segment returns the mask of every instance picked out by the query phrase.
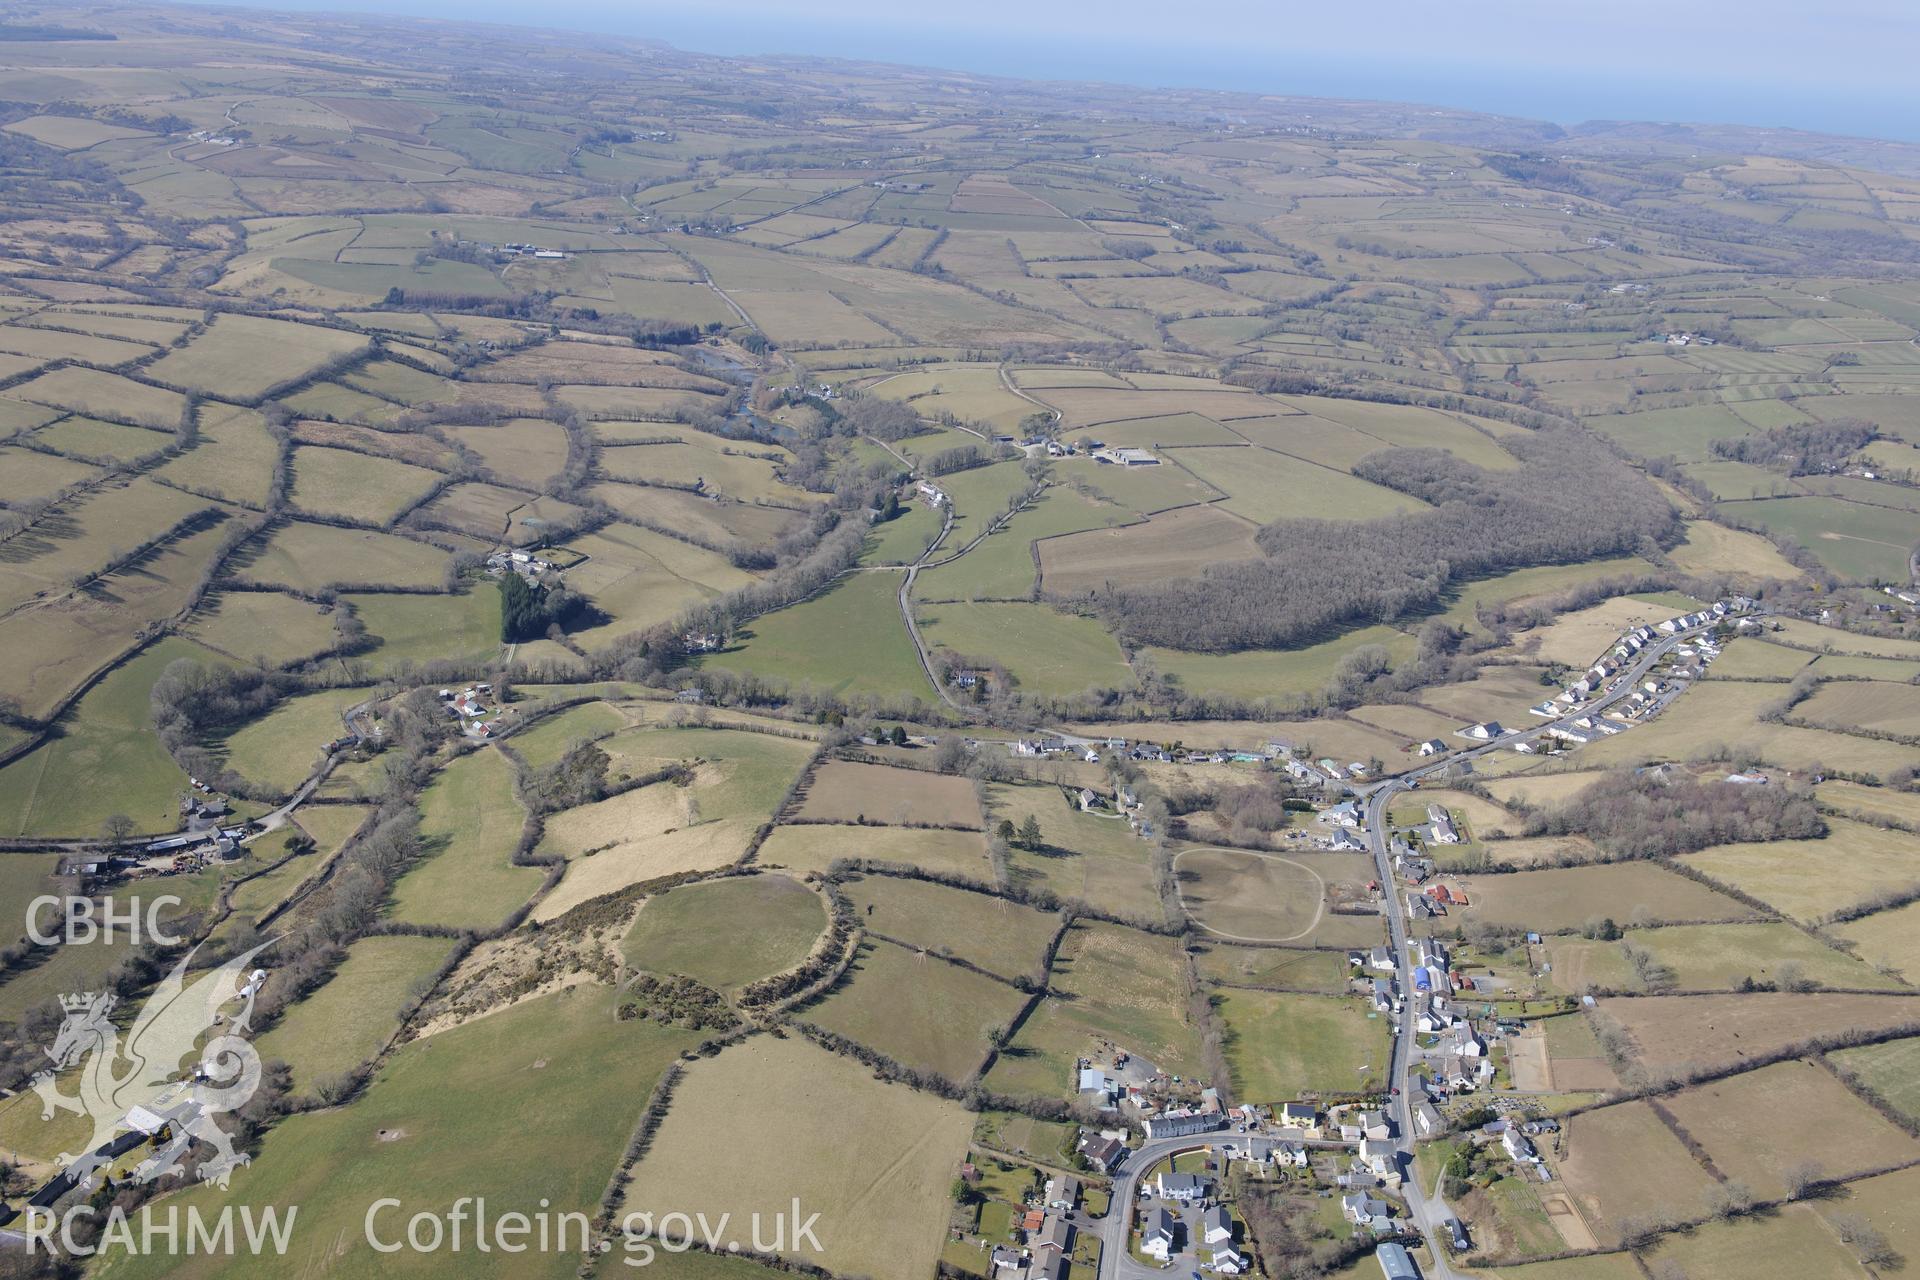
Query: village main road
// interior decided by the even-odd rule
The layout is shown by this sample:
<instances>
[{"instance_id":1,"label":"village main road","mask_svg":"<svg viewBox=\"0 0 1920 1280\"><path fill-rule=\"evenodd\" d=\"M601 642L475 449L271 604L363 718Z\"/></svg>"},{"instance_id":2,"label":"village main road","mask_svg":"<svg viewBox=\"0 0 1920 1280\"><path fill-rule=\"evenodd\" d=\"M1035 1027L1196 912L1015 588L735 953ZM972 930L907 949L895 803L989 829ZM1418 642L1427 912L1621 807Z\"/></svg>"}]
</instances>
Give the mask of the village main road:
<instances>
[{"instance_id":1,"label":"village main road","mask_svg":"<svg viewBox=\"0 0 1920 1280\"><path fill-rule=\"evenodd\" d=\"M1389 812L1394 797L1465 762L1545 736L1551 728L1577 718L1602 714L1637 690L1653 667L1676 648L1723 621L1716 619L1704 626L1674 633L1649 644L1606 693L1562 717L1510 732L1398 776L1351 790L1364 803L1365 827L1387 908L1386 914L1402 992L1413 990L1406 911L1392 871ZM1407 1199L1412 1220L1428 1245L1423 1271L1427 1280L1465 1280L1450 1267L1443 1225L1452 1214L1439 1189L1418 1187L1413 1166L1413 1124L1407 1087L1416 1047L1414 1019L1402 1016L1396 1026L1388 1078L1392 1088L1388 1109L1396 1131L1395 1146L1407 1184ZM1102 1246L1099 1280L1154 1280L1197 1265L1191 1252L1180 1263L1158 1268L1134 1260L1127 1248L1141 1177L1164 1156L1215 1144L1223 1135L1215 1133L1149 1141L1130 1152L1121 1172L1114 1177L1111 1203L1106 1217L1095 1223Z\"/></svg>"},{"instance_id":2,"label":"village main road","mask_svg":"<svg viewBox=\"0 0 1920 1280\"><path fill-rule=\"evenodd\" d=\"M1605 694L1563 717L1505 734L1433 763L1354 792L1365 801L1365 827L1386 903L1390 942L1397 961L1401 992L1414 990L1405 905L1395 879L1391 853L1389 810L1394 797L1417 786L1424 780L1453 770L1459 763L1544 737L1550 729L1576 718L1600 715L1636 690L1656 664L1679 646L1722 621L1718 618L1702 627L1677 632L1648 645ZM1428 1244L1428 1280L1459 1280L1447 1261L1444 1222L1452 1216L1438 1188L1419 1188L1412 1163L1414 1134L1408 1085L1416 1049L1414 1017L1401 1015L1396 1028L1389 1079L1393 1090L1388 1110L1395 1127L1398 1158L1411 1190L1407 1197L1412 1220Z\"/></svg>"}]
</instances>

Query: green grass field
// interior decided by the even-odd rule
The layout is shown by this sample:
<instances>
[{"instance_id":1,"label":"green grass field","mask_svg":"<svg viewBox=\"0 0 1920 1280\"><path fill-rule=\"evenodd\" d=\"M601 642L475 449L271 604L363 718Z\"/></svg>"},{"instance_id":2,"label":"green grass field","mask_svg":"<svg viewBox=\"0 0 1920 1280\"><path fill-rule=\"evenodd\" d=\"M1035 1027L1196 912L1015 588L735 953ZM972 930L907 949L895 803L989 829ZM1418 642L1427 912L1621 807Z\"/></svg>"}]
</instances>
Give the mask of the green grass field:
<instances>
[{"instance_id":1,"label":"green grass field","mask_svg":"<svg viewBox=\"0 0 1920 1280\"><path fill-rule=\"evenodd\" d=\"M1765 923L1748 925L1680 925L1648 930L1628 930L1627 940L1650 951L1657 961L1673 969L1675 986L1680 989L1732 988L1748 977L1758 982L1781 981L1783 972L1826 987L1901 990L1899 981L1875 972L1867 963L1826 946L1794 925Z\"/></svg>"},{"instance_id":2,"label":"green grass field","mask_svg":"<svg viewBox=\"0 0 1920 1280\"><path fill-rule=\"evenodd\" d=\"M196 614L189 633L203 644L244 662L264 657L269 663L280 664L302 661L333 645L335 637L333 619L312 604L282 593L243 591L212 595Z\"/></svg>"},{"instance_id":3,"label":"green grass field","mask_svg":"<svg viewBox=\"0 0 1920 1280\"><path fill-rule=\"evenodd\" d=\"M1834 1062L1855 1073L1872 1089L1912 1121L1920 1122L1920 1038L1907 1038L1859 1048L1842 1050L1831 1055Z\"/></svg>"},{"instance_id":4,"label":"green grass field","mask_svg":"<svg viewBox=\"0 0 1920 1280\"><path fill-rule=\"evenodd\" d=\"M282 1059L293 1068L295 1089L310 1091L317 1082L354 1069L372 1057L397 1028L401 1007L450 954L453 943L445 938L394 936L364 937L351 946L347 959L327 983L292 1006L258 1044L263 1060Z\"/></svg>"},{"instance_id":5,"label":"green grass field","mask_svg":"<svg viewBox=\"0 0 1920 1280\"><path fill-rule=\"evenodd\" d=\"M510 859L521 833L525 812L514 794L512 769L499 751L485 748L453 760L420 796L421 830L427 849L425 860L401 877L392 890L391 917L408 923L482 929L493 927L538 889L544 874L539 868L514 866Z\"/></svg>"},{"instance_id":6,"label":"green grass field","mask_svg":"<svg viewBox=\"0 0 1920 1280\"><path fill-rule=\"evenodd\" d=\"M1826 497L1792 497L1728 504L1726 513L1747 523L1758 524L1773 533L1786 535L1807 549L1820 563L1845 580L1864 583L1901 582L1908 581L1908 555L1920 540L1920 514Z\"/></svg>"},{"instance_id":7,"label":"green grass field","mask_svg":"<svg viewBox=\"0 0 1920 1280\"><path fill-rule=\"evenodd\" d=\"M999 898L914 879L869 875L842 886L866 931L943 955L954 955L1011 980L1031 972L1038 965L1059 921L1057 916Z\"/></svg>"},{"instance_id":8,"label":"green grass field","mask_svg":"<svg viewBox=\"0 0 1920 1280\"><path fill-rule=\"evenodd\" d=\"M1108 1040L1173 1074L1190 1075L1198 1068L1198 1031L1187 1023L1183 962L1174 940L1116 926L1083 922L1074 926L1062 942L1050 984L1061 994L1044 998L986 1076L988 1087L1001 1091L1048 1096L1072 1096L1075 1086L1072 1070L1075 1059Z\"/></svg>"},{"instance_id":9,"label":"green grass field","mask_svg":"<svg viewBox=\"0 0 1920 1280\"><path fill-rule=\"evenodd\" d=\"M1238 946L1218 940L1208 940L1198 951L1196 964L1203 978L1246 986L1271 986L1333 994L1346 993L1352 971L1344 951L1279 947Z\"/></svg>"},{"instance_id":10,"label":"green grass field","mask_svg":"<svg viewBox=\"0 0 1920 1280\"><path fill-rule=\"evenodd\" d=\"M269 713L229 735L222 744L227 765L252 781L284 795L292 792L320 761L324 744L341 736L344 728L340 713L369 697L370 689L349 687L295 696L276 705Z\"/></svg>"},{"instance_id":11,"label":"green grass field","mask_svg":"<svg viewBox=\"0 0 1920 1280\"><path fill-rule=\"evenodd\" d=\"M1183 688L1197 694L1216 694L1252 700L1317 692L1328 684L1342 658L1360 645L1377 645L1386 649L1394 666L1413 656L1414 636L1383 624L1351 631L1333 640L1295 650L1252 650L1228 654L1209 654L1151 647L1142 649L1135 660L1151 662L1157 671L1178 681Z\"/></svg>"},{"instance_id":12,"label":"green grass field","mask_svg":"<svg viewBox=\"0 0 1920 1280\"><path fill-rule=\"evenodd\" d=\"M989 789L989 826L1005 819L1020 827L1030 815L1039 823L1043 839L1039 849L1014 849L1009 868L1014 882L1027 887L1044 886L1066 899L1078 899L1123 916L1156 918L1162 910L1153 888L1146 843L1133 833L1126 822L1115 817L1080 811L1058 788L1049 786L994 786Z\"/></svg>"},{"instance_id":13,"label":"green grass field","mask_svg":"<svg viewBox=\"0 0 1920 1280\"><path fill-rule=\"evenodd\" d=\"M1098 621L1040 604L1009 603L917 604L916 616L927 644L972 659L981 659L1002 664L1024 690L1041 695L1067 695L1098 687L1125 687L1132 677L1118 643Z\"/></svg>"},{"instance_id":14,"label":"green grass field","mask_svg":"<svg viewBox=\"0 0 1920 1280\"><path fill-rule=\"evenodd\" d=\"M387 1211L376 1223L381 1239L404 1238L407 1217L429 1206L449 1207L460 1196L485 1196L494 1206L524 1206L532 1214L546 1198L551 1212L592 1214L655 1080L693 1035L646 1021L618 1021L611 989L585 986L543 997L408 1045L384 1064L367 1093L349 1107L290 1117L273 1129L253 1163L235 1174L226 1192L204 1186L186 1194L205 1214L224 1204L300 1206L289 1256L326 1255L332 1275L362 1277L447 1274L451 1258L462 1275L569 1278L579 1263L579 1248L519 1253L379 1254L368 1245L363 1227L372 1202L387 1194L404 1198L406 1208ZM232 1259L219 1256L169 1256L163 1252L116 1258L115 1277L227 1275ZM569 1154L566 1160L523 1159L526 1132L537 1132ZM500 1123L499 1100L514 1098L515 1123Z\"/></svg>"},{"instance_id":15,"label":"green grass field","mask_svg":"<svg viewBox=\"0 0 1920 1280\"><path fill-rule=\"evenodd\" d=\"M1010 986L954 964L886 941L870 941L863 946L847 976L828 996L799 1010L799 1016L905 1063L958 1081L967 1079L983 1062L992 1028L1008 1028L1028 997Z\"/></svg>"},{"instance_id":16,"label":"green grass field","mask_svg":"<svg viewBox=\"0 0 1920 1280\"><path fill-rule=\"evenodd\" d=\"M627 1189L622 1212L732 1214L737 1223L750 1214L790 1210L793 1198L820 1216L819 1250L788 1248L789 1254L842 1275L866 1275L878 1280L918 1280L930 1273L942 1246L952 1205L949 1191L974 1125L970 1112L933 1094L876 1080L871 1070L789 1033L784 1039L758 1035L689 1066L664 1123ZM764 1154L749 1161L715 1160L714 1152L742 1143L757 1143Z\"/></svg>"},{"instance_id":17,"label":"green grass field","mask_svg":"<svg viewBox=\"0 0 1920 1280\"><path fill-rule=\"evenodd\" d=\"M1036 572L1033 544L1036 540L1128 522L1131 513L1092 502L1069 489L1056 486L1042 493L1029 508L1016 515L1000 530L949 564L925 572L916 583L916 597L921 600L1024 599L1034 590ZM958 550L957 544L943 550Z\"/></svg>"},{"instance_id":18,"label":"green grass field","mask_svg":"<svg viewBox=\"0 0 1920 1280\"><path fill-rule=\"evenodd\" d=\"M976 832L809 824L776 827L761 847L755 861L763 865L824 872L838 858L861 858L898 863L958 874L984 883L991 879L984 836Z\"/></svg>"},{"instance_id":19,"label":"green grass field","mask_svg":"<svg viewBox=\"0 0 1920 1280\"><path fill-rule=\"evenodd\" d=\"M256 555L249 548L249 558L237 575L250 582L286 585L299 590L316 590L329 586L384 585L424 588L440 586L448 554L428 545L381 532L295 522L276 529Z\"/></svg>"},{"instance_id":20,"label":"green grass field","mask_svg":"<svg viewBox=\"0 0 1920 1280\"><path fill-rule=\"evenodd\" d=\"M400 663L435 660L472 661L488 659L500 650L500 609L498 589L485 581L460 595L420 595L385 593L343 596L378 643L371 651L358 656L378 672L389 673Z\"/></svg>"},{"instance_id":21,"label":"green grass field","mask_svg":"<svg viewBox=\"0 0 1920 1280\"><path fill-rule=\"evenodd\" d=\"M212 394L246 400L319 367L329 359L362 349L368 344L364 334L310 325L297 325L264 317L225 314L183 348L173 351L147 369L149 375L162 382L203 390Z\"/></svg>"},{"instance_id":22,"label":"green grass field","mask_svg":"<svg viewBox=\"0 0 1920 1280\"><path fill-rule=\"evenodd\" d=\"M925 551L942 527L943 519L941 509L916 501L894 519L875 526L861 562L868 565L905 564L914 561Z\"/></svg>"},{"instance_id":23,"label":"green grass field","mask_svg":"<svg viewBox=\"0 0 1920 1280\"><path fill-rule=\"evenodd\" d=\"M1221 506L1261 524L1289 518L1368 519L1426 508L1420 500L1348 474L1259 447L1179 450L1175 456L1178 464L1229 496ZM1099 486L1107 477L1096 473L1092 483Z\"/></svg>"},{"instance_id":24,"label":"green grass field","mask_svg":"<svg viewBox=\"0 0 1920 1280\"><path fill-rule=\"evenodd\" d=\"M1288 993L1219 990L1214 995L1216 1015L1224 1023L1227 1057L1238 1097L1259 1102L1289 1101L1308 1091L1336 1093L1361 1089L1386 1077L1389 1027L1364 1001Z\"/></svg>"},{"instance_id":25,"label":"green grass field","mask_svg":"<svg viewBox=\"0 0 1920 1280\"><path fill-rule=\"evenodd\" d=\"M373 524L383 524L426 494L440 478L432 471L390 459L339 449L303 446L294 450L292 462L293 481L289 501L299 510L321 515L341 516Z\"/></svg>"},{"instance_id":26,"label":"green grass field","mask_svg":"<svg viewBox=\"0 0 1920 1280\"><path fill-rule=\"evenodd\" d=\"M188 640L170 637L152 645L108 675L57 722L51 740L0 769L0 832L10 835L97 835L107 817L121 812L133 818L140 832L171 832L180 825L176 798L187 786L187 778L160 745L151 728L150 689L171 661L182 659L218 664L219 656Z\"/></svg>"},{"instance_id":27,"label":"green grass field","mask_svg":"<svg viewBox=\"0 0 1920 1280\"><path fill-rule=\"evenodd\" d=\"M897 604L898 574L881 572L851 575L814 599L754 620L734 648L702 658L702 665L816 686L844 695L874 694L885 697L915 697L931 701L932 691L916 657Z\"/></svg>"},{"instance_id":28,"label":"green grass field","mask_svg":"<svg viewBox=\"0 0 1920 1280\"><path fill-rule=\"evenodd\" d=\"M558 761L575 742L604 736L627 726L627 718L609 703L596 701L587 703L550 715L529 728L513 734L505 741L533 769L545 768Z\"/></svg>"},{"instance_id":29,"label":"green grass field","mask_svg":"<svg viewBox=\"0 0 1920 1280\"><path fill-rule=\"evenodd\" d=\"M687 885L647 900L621 946L628 964L639 970L688 976L722 991L795 967L804 960L828 923L823 903L815 892L787 876L764 874Z\"/></svg>"}]
</instances>

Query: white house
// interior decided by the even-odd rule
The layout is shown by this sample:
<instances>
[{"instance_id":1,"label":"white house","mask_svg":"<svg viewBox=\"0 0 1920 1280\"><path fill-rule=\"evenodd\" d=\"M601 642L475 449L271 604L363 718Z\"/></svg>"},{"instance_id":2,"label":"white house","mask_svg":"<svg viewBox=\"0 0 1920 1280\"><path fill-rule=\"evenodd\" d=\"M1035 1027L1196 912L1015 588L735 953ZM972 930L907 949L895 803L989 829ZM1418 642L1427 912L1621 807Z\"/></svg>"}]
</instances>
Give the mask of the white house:
<instances>
[{"instance_id":1,"label":"white house","mask_svg":"<svg viewBox=\"0 0 1920 1280\"><path fill-rule=\"evenodd\" d=\"M1357 1225L1367 1223L1377 1217L1391 1216L1391 1205L1386 1202L1367 1196L1363 1193L1352 1193L1342 1197L1342 1211L1347 1220Z\"/></svg>"},{"instance_id":2,"label":"white house","mask_svg":"<svg viewBox=\"0 0 1920 1280\"><path fill-rule=\"evenodd\" d=\"M1517 1129L1510 1126L1502 1135L1502 1144L1510 1158L1516 1162L1527 1163L1538 1162L1539 1155L1532 1141Z\"/></svg>"},{"instance_id":3,"label":"white house","mask_svg":"<svg viewBox=\"0 0 1920 1280\"><path fill-rule=\"evenodd\" d=\"M1460 843L1460 836L1447 810L1441 804L1428 805L1427 814L1430 822L1429 839L1434 843L1451 845Z\"/></svg>"},{"instance_id":4,"label":"white house","mask_svg":"<svg viewBox=\"0 0 1920 1280\"><path fill-rule=\"evenodd\" d=\"M1162 1172L1156 1175L1156 1191L1164 1199L1182 1203L1192 1203L1204 1199L1210 1192L1211 1180L1205 1176L1181 1172Z\"/></svg>"},{"instance_id":5,"label":"white house","mask_svg":"<svg viewBox=\"0 0 1920 1280\"><path fill-rule=\"evenodd\" d=\"M1222 1245L1212 1251L1207 1268L1220 1275L1239 1275L1247 1268L1247 1260L1229 1245Z\"/></svg>"},{"instance_id":6,"label":"white house","mask_svg":"<svg viewBox=\"0 0 1920 1280\"><path fill-rule=\"evenodd\" d=\"M1149 1212L1141 1230L1141 1251L1161 1262L1167 1261L1174 1253L1177 1233L1175 1218L1164 1208L1155 1208Z\"/></svg>"},{"instance_id":7,"label":"white house","mask_svg":"<svg viewBox=\"0 0 1920 1280\"><path fill-rule=\"evenodd\" d=\"M1233 1222L1227 1209L1223 1206L1216 1206L1205 1211L1202 1216L1201 1236L1204 1243L1210 1245L1230 1243L1233 1237Z\"/></svg>"},{"instance_id":8,"label":"white house","mask_svg":"<svg viewBox=\"0 0 1920 1280\"><path fill-rule=\"evenodd\" d=\"M1444 753L1447 748L1441 740L1432 739L1421 743L1417 749L1419 756L1426 757Z\"/></svg>"}]
</instances>

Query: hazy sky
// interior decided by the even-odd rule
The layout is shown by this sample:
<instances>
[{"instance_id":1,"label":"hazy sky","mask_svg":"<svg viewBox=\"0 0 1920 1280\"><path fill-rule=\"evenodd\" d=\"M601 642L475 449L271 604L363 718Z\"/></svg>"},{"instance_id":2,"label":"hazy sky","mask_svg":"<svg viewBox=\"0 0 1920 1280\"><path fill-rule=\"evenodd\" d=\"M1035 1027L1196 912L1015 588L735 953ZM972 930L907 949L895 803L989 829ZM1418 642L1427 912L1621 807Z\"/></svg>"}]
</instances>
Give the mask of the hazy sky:
<instances>
[{"instance_id":1,"label":"hazy sky","mask_svg":"<svg viewBox=\"0 0 1920 1280\"><path fill-rule=\"evenodd\" d=\"M1910 0L1626 0L1576 4L1563 0L1317 0L1209 0L1185 4L1154 0L981 0L938 6L888 0L745 0L667 5L648 0L566 0L535 6L490 0L279 0L273 7L352 8L525 23L664 38L682 47L713 52L831 54L1020 75L1430 102L1570 122L1594 118L1661 119L1796 127L1902 138L1920 138L1920 5Z\"/></svg>"}]
</instances>

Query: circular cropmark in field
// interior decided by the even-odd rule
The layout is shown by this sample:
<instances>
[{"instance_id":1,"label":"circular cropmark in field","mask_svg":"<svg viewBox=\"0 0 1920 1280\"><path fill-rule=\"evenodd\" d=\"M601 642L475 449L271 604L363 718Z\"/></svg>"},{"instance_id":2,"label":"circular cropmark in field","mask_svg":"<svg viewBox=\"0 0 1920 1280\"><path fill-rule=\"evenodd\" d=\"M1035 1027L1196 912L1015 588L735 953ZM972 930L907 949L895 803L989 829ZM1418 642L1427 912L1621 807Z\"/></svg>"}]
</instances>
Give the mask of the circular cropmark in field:
<instances>
[{"instance_id":1,"label":"circular cropmark in field","mask_svg":"<svg viewBox=\"0 0 1920 1280\"><path fill-rule=\"evenodd\" d=\"M1281 855L1233 849L1191 848L1176 855L1172 866L1182 904L1201 927L1221 938L1249 942L1290 942L1307 936L1320 922L1327 890L1321 875L1305 863Z\"/></svg>"}]
</instances>

